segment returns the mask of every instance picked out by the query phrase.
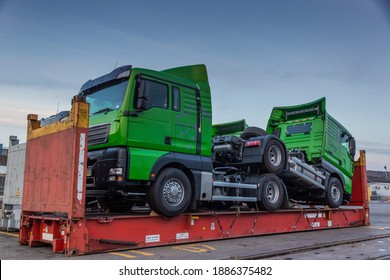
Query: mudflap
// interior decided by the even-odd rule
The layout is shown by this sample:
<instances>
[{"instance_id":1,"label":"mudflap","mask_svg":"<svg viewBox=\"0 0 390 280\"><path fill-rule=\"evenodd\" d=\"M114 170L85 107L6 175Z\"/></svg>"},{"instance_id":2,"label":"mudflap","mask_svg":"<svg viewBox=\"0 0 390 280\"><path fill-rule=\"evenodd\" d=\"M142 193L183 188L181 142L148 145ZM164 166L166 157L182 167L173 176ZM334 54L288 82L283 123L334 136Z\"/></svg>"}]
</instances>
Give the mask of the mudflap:
<instances>
[{"instance_id":1,"label":"mudflap","mask_svg":"<svg viewBox=\"0 0 390 280\"><path fill-rule=\"evenodd\" d=\"M280 179L281 184L283 188L284 193L284 197L283 201L282 208L287 209L291 208L292 207L292 203L290 203L288 194L286 185L284 184L283 180Z\"/></svg>"}]
</instances>

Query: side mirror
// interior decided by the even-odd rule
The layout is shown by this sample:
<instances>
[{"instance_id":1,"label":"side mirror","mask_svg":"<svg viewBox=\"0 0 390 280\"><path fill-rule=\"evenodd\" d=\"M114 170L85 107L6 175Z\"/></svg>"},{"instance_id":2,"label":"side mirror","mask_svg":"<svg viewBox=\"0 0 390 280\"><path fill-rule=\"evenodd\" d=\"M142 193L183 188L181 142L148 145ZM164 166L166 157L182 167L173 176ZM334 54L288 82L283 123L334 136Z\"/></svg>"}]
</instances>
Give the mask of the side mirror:
<instances>
[{"instance_id":1,"label":"side mirror","mask_svg":"<svg viewBox=\"0 0 390 280\"><path fill-rule=\"evenodd\" d=\"M350 154L354 159L355 153L356 155L356 142L354 138L355 137L350 137L349 142L349 150Z\"/></svg>"},{"instance_id":2,"label":"side mirror","mask_svg":"<svg viewBox=\"0 0 390 280\"><path fill-rule=\"evenodd\" d=\"M145 110L147 108L146 104L148 100L148 98L149 97L145 96L145 80L141 79L138 79L137 82L138 86L139 85L137 90L136 109L137 109Z\"/></svg>"}]
</instances>

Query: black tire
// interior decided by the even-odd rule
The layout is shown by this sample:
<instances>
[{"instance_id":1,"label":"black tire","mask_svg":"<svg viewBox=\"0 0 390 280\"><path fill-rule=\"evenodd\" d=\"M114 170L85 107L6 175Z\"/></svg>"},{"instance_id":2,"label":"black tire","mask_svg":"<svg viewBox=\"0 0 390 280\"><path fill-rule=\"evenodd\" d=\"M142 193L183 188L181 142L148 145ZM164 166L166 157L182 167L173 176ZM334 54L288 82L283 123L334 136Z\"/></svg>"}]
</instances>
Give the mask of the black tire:
<instances>
[{"instance_id":1,"label":"black tire","mask_svg":"<svg viewBox=\"0 0 390 280\"><path fill-rule=\"evenodd\" d=\"M266 145L264 152L262 164L262 169L264 172L268 172L272 173L277 174L281 173L284 170L285 166L286 156L283 144L275 139L271 139Z\"/></svg>"},{"instance_id":2,"label":"black tire","mask_svg":"<svg viewBox=\"0 0 390 280\"><path fill-rule=\"evenodd\" d=\"M190 204L192 195L190 182L187 176L181 170L174 168L167 168L160 173L154 183L150 188L148 192L148 201L150 208L158 214L170 217L178 215L186 211Z\"/></svg>"},{"instance_id":3,"label":"black tire","mask_svg":"<svg viewBox=\"0 0 390 280\"><path fill-rule=\"evenodd\" d=\"M245 129L244 130L241 135L241 138L246 139L246 140L252 137L260 136L264 136L269 134L263 129L256 127L249 127Z\"/></svg>"},{"instance_id":4,"label":"black tire","mask_svg":"<svg viewBox=\"0 0 390 280\"><path fill-rule=\"evenodd\" d=\"M339 208L341 205L343 201L343 187L339 179L335 177L331 177L328 184L327 191L325 197L325 204L331 207L332 208Z\"/></svg>"},{"instance_id":5,"label":"black tire","mask_svg":"<svg viewBox=\"0 0 390 280\"><path fill-rule=\"evenodd\" d=\"M284 190L279 177L274 174L269 173L262 175L260 182L261 188L259 189L260 193L258 195L260 199L258 203L259 209L270 211L274 211L280 209L282 206L284 198Z\"/></svg>"}]
</instances>

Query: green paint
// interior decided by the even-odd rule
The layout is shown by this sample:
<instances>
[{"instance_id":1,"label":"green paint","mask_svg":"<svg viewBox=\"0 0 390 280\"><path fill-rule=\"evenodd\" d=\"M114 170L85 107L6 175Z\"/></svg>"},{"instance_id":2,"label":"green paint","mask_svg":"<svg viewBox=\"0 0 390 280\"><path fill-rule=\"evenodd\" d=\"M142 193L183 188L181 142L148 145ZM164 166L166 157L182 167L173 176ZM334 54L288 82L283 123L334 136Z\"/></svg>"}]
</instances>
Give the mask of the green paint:
<instances>
[{"instance_id":1,"label":"green paint","mask_svg":"<svg viewBox=\"0 0 390 280\"><path fill-rule=\"evenodd\" d=\"M237 121L219 124L215 124L212 126L213 134L212 132L213 137L217 136L228 135L235 135L239 136L248 125L246 123L245 119L243 119Z\"/></svg>"},{"instance_id":2,"label":"green paint","mask_svg":"<svg viewBox=\"0 0 390 280\"><path fill-rule=\"evenodd\" d=\"M353 175L354 163L349 150L349 139L351 135L345 127L344 127L326 112L326 104L325 97L313 102L301 105L285 107L275 107L272 111L267 128L267 132L278 134L281 139L285 143L288 150L294 149L298 149L304 152L307 162L314 164L319 164L323 158L339 170L344 178L347 192L351 193L352 187L352 183L351 179Z\"/></svg>"},{"instance_id":3,"label":"green paint","mask_svg":"<svg viewBox=\"0 0 390 280\"><path fill-rule=\"evenodd\" d=\"M150 175L150 171L157 160L168 152L153 150L134 148L130 148L130 163L129 168L130 178L134 180L149 180Z\"/></svg>"},{"instance_id":4,"label":"green paint","mask_svg":"<svg viewBox=\"0 0 390 280\"><path fill-rule=\"evenodd\" d=\"M211 99L206 67L202 65L196 65L170 69L162 71L156 71L139 68L132 68L128 79L117 84L106 86L100 91L91 95L87 95L87 99L91 104L90 126L106 124L110 125L108 137L106 142L88 146L90 150L95 150L119 146L128 147L130 156L128 164L128 180L149 180L151 170L155 162L163 155L170 152L175 152L194 155L210 156L211 152L212 117L211 110ZM109 110L95 113L103 108L109 108ZM110 101L115 100L115 105Z\"/></svg>"}]
</instances>

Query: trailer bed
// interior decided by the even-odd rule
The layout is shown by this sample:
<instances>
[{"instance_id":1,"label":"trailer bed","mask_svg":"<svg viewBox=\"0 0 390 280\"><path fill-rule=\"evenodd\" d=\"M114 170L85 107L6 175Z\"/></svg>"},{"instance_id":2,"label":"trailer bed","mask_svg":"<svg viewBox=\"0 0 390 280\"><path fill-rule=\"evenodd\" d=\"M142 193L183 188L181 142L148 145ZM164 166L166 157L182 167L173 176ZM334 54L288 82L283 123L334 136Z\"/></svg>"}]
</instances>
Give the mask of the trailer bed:
<instances>
[{"instance_id":1,"label":"trailer bed","mask_svg":"<svg viewBox=\"0 0 390 280\"><path fill-rule=\"evenodd\" d=\"M252 237L225 239L213 241L201 241L185 244L176 244L135 249L131 249L77 256L75 259L92 260L186 260L197 259L201 260L214 259L317 259L325 260L346 259L358 260L377 259L390 259L390 207L389 203L372 201L370 205L371 226L313 231L296 232L283 234L275 234ZM57 259L70 259L63 254L53 254L52 249L49 245L32 248L18 245L18 233L0 232L0 259L5 260L38 260Z\"/></svg>"}]
</instances>

